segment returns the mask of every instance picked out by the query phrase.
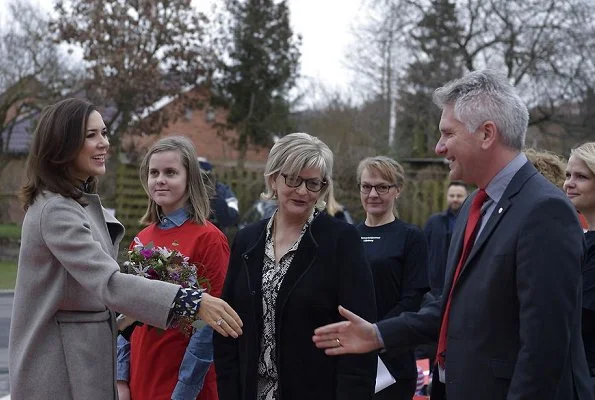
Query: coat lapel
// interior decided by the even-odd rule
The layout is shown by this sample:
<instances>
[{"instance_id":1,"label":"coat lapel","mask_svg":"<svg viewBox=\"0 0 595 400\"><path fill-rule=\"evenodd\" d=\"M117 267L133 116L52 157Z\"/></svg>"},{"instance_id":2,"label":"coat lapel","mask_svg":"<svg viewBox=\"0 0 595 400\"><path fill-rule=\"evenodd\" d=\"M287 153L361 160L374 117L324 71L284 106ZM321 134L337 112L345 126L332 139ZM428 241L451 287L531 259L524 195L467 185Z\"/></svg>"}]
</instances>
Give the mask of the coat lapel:
<instances>
[{"instance_id":1,"label":"coat lapel","mask_svg":"<svg viewBox=\"0 0 595 400\"><path fill-rule=\"evenodd\" d=\"M500 222L504 217L508 209L513 206L515 197L519 192L529 178L534 175L537 171L530 162L526 162L517 172L506 188L499 202L497 203L495 208L480 235L477 239L460 273L459 278L455 283L456 287L465 273L470 267L471 263L486 244L488 240L493 233ZM458 246L459 252L462 245L462 240Z\"/></svg>"},{"instance_id":2,"label":"coat lapel","mask_svg":"<svg viewBox=\"0 0 595 400\"><path fill-rule=\"evenodd\" d=\"M318 245L315 240L312 233L312 228L319 218L318 217L313 220L311 225L304 234L284 278L280 288L277 300L277 318L281 315L284 307L293 289L305 272L310 268L316 257L318 250Z\"/></svg>"},{"instance_id":3,"label":"coat lapel","mask_svg":"<svg viewBox=\"0 0 595 400\"><path fill-rule=\"evenodd\" d=\"M255 300L252 306L255 314L255 321L262 321L262 278L264 257L266 236L266 227L269 219L265 220L261 221L260 234L252 247L242 254L242 258L245 264L248 281L248 285L250 289L255 295L249 297Z\"/></svg>"},{"instance_id":4,"label":"coat lapel","mask_svg":"<svg viewBox=\"0 0 595 400\"><path fill-rule=\"evenodd\" d=\"M90 219L95 226L95 230L100 237L96 238L99 240L102 247L105 252L113 257L117 257L117 250L115 251L105 218L102 205L101 204L98 195L94 194L84 194L85 198L89 204L84 208Z\"/></svg>"}]
</instances>

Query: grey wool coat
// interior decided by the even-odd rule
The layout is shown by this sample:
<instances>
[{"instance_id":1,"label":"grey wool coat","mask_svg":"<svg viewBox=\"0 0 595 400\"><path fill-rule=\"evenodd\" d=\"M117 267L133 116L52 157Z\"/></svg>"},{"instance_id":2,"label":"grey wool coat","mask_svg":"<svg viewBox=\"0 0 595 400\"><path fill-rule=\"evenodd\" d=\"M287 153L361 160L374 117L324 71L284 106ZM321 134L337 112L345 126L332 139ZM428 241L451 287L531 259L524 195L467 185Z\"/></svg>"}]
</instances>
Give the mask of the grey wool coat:
<instances>
[{"instance_id":1,"label":"grey wool coat","mask_svg":"<svg viewBox=\"0 0 595 400\"><path fill-rule=\"evenodd\" d=\"M157 327L166 328L169 311L180 287L168 283L122 274L116 260L119 243L123 236L124 228L116 219L104 210L97 195L85 194L89 203L85 208L75 201L56 194L46 192L37 197L26 213L23 226L9 341L9 368L11 395L12 400L60 399L65 400L101 400L118 399L115 384L115 336L117 332L113 310Z\"/></svg>"}]
</instances>

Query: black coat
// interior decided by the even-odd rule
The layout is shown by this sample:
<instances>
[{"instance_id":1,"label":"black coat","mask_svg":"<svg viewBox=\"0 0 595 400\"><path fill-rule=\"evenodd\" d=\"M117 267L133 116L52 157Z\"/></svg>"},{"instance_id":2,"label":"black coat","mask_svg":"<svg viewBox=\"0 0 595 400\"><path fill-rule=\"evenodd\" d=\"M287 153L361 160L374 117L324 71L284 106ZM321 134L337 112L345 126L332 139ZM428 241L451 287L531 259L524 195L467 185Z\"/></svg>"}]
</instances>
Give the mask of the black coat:
<instances>
[{"instance_id":1,"label":"black coat","mask_svg":"<svg viewBox=\"0 0 595 400\"><path fill-rule=\"evenodd\" d=\"M373 354L328 357L312 343L314 328L342 320L336 308L341 304L369 321L376 321L376 310L373 281L370 269L366 261L360 237L355 227L321 213L314 220L300 242L295 256L285 276L278 295L276 312L277 358L281 400L296 400L371 399L374 393L377 355ZM244 323L243 334L239 339L226 338L215 334L215 361L220 400L256 400L257 372L262 330L262 271L268 218L253 224L238 232L232 247L229 267L222 296L238 313Z\"/></svg>"},{"instance_id":2,"label":"black coat","mask_svg":"<svg viewBox=\"0 0 595 400\"><path fill-rule=\"evenodd\" d=\"M576 212L564 193L543 178L528 161L514 176L477 239L453 289L447 336L446 371L446 385L440 384L435 373L433 382L432 400L443 399L445 391L447 399L518 400L524 399L555 400L593 400L581 334L582 270L584 243ZM437 338L444 307L442 300L424 306L418 313L406 313L394 319L380 322L378 326L388 351ZM472 194L461 209L454 231L448 258L445 286L442 299L447 298L461 251L465 226L469 213Z\"/></svg>"},{"instance_id":3,"label":"black coat","mask_svg":"<svg viewBox=\"0 0 595 400\"><path fill-rule=\"evenodd\" d=\"M437 297L441 295L444 284L447 257L452 233L451 229L449 229L449 215L450 211L445 211L432 215L428 220L424 228L424 232L428 246L428 275L430 287L433 295Z\"/></svg>"}]
</instances>

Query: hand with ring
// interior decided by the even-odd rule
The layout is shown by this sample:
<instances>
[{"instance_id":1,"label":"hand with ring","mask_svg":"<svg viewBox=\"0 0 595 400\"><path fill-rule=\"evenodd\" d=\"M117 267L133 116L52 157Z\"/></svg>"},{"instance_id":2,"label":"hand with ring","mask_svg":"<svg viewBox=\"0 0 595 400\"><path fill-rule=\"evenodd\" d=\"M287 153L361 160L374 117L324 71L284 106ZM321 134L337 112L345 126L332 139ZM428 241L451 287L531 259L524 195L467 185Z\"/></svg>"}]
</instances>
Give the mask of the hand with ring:
<instances>
[{"instance_id":1,"label":"hand with ring","mask_svg":"<svg viewBox=\"0 0 595 400\"><path fill-rule=\"evenodd\" d=\"M198 317L207 323L216 331L220 334L226 337L231 336L235 338L242 334L242 329L243 323L238 315L228 303L221 299L210 295L205 292L202 295L198 312Z\"/></svg>"},{"instance_id":2,"label":"hand with ring","mask_svg":"<svg viewBox=\"0 0 595 400\"><path fill-rule=\"evenodd\" d=\"M330 355L357 354L365 353L382 348L382 345L372 324L346 309L340 306L339 312L346 320L317 328L314 332L313 340L316 347L325 350L325 354Z\"/></svg>"}]
</instances>

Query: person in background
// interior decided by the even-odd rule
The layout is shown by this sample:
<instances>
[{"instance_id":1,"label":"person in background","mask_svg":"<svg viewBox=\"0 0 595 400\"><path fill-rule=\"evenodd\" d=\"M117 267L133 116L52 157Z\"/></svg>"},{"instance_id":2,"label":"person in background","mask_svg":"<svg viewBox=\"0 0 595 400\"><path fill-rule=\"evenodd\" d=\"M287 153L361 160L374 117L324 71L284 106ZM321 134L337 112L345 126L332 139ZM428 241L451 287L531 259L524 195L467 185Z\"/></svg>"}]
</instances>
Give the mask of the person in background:
<instances>
[{"instance_id":1,"label":"person in background","mask_svg":"<svg viewBox=\"0 0 595 400\"><path fill-rule=\"evenodd\" d=\"M177 285L121 273L116 259L125 228L104 209L96 192L97 178L105 174L109 147L108 132L101 116L93 105L82 99L66 99L44 109L33 136L27 163L27 179L21 193L26 212L22 228L21 245L9 336L9 375L12 400L60 399L115 400L117 396L115 373L116 333L115 311L160 328L166 328L173 315L199 317L216 328L222 334L241 335L241 320L225 302L200 291L182 288ZM231 323L222 330L215 322L221 318Z\"/></svg>"},{"instance_id":2,"label":"person in background","mask_svg":"<svg viewBox=\"0 0 595 400\"><path fill-rule=\"evenodd\" d=\"M176 250L189 258L189 262L197 266L199 274L208 280L208 294L220 297L229 259L229 248L227 239L223 233L207 220L210 212L208 194L202 179L193 145L187 138L174 136L161 139L150 148L140 165L140 180L149 198L146 212L140 222L149 225L136 235L131 248L139 241L145 245L151 243L155 246ZM148 325L137 326L128 341L122 335L118 339L118 389L122 400L129 394L131 399L172 400L217 400L216 378L213 365L213 330L208 324L187 335L176 328L170 328L164 331Z\"/></svg>"},{"instance_id":3,"label":"person in background","mask_svg":"<svg viewBox=\"0 0 595 400\"><path fill-rule=\"evenodd\" d=\"M524 151L527 158L540 173L553 184L562 190L564 184L565 178L566 160L561 156L552 152L544 150L540 150L532 148L528 148Z\"/></svg>"},{"instance_id":4,"label":"person in background","mask_svg":"<svg viewBox=\"0 0 595 400\"><path fill-rule=\"evenodd\" d=\"M584 258L584 240L575 209L564 193L539 174L522 152L529 119L528 109L505 75L489 70L471 72L436 90L432 99L442 109L436 153L449 161L451 179L479 186L460 210L449 251L443 296L415 313L407 312L374 325L341 307L340 312L348 320L316 329L313 339L317 347L334 356L384 349L390 354L438 338L437 364L434 370L431 393L433 400L462 400L479 398L483 400L525 399L554 400L592 400L593 396L581 333L582 269ZM335 346L336 338L342 343L341 347Z\"/></svg>"},{"instance_id":5,"label":"person in background","mask_svg":"<svg viewBox=\"0 0 595 400\"><path fill-rule=\"evenodd\" d=\"M318 139L305 133L293 133L280 138L270 150L264 172L266 188L263 198L277 198L278 207L273 216L250 225L238 232L233 242L228 272L222 297L237 309L244 323L244 333L239 341L215 339L215 360L220 400L292 400L319 399L330 400L373 399L377 359L376 354L331 358L313 346L311 339L316 325L340 321L338 305L347 302L371 322L376 318L373 278L356 228L321 212L332 177L333 155L328 146Z\"/></svg>"},{"instance_id":6,"label":"person in background","mask_svg":"<svg viewBox=\"0 0 595 400\"><path fill-rule=\"evenodd\" d=\"M331 216L348 223L353 225L353 220L350 214L344 206L337 201L334 195L334 183L330 182L328 189L328 195L326 203L326 207L325 211Z\"/></svg>"},{"instance_id":7,"label":"person in background","mask_svg":"<svg viewBox=\"0 0 595 400\"><path fill-rule=\"evenodd\" d=\"M428 275L431 292L434 297L440 296L443 290L447 258L450 242L458 213L468 194L467 189L463 182L453 181L449 183L446 195L447 205L447 210L433 215L428 220L424 228L424 232L428 247Z\"/></svg>"},{"instance_id":8,"label":"person in background","mask_svg":"<svg viewBox=\"0 0 595 400\"><path fill-rule=\"evenodd\" d=\"M215 189L210 201L211 214L209 220L220 229L224 231L228 228L235 226L237 224L239 216L239 202L232 190L228 185L218 180L213 172L213 166L205 157L197 157L201 169L207 176Z\"/></svg>"},{"instance_id":9,"label":"person in background","mask_svg":"<svg viewBox=\"0 0 595 400\"><path fill-rule=\"evenodd\" d=\"M416 226L406 223L399 219L396 204L405 184L405 174L402 166L393 159L383 156L367 157L359 163L357 170L361 203L366 215L365 221L357 226L374 279L377 310L379 321L397 316L406 311L417 311L421 304L424 293L428 291L427 266L427 245L422 231ZM376 400L410 400L415 393L417 374L415 357L412 349L396 355L383 354L379 356L397 382L375 394Z\"/></svg>"},{"instance_id":10,"label":"person in background","mask_svg":"<svg viewBox=\"0 0 595 400\"><path fill-rule=\"evenodd\" d=\"M566 166L567 161L561 156L552 152L544 150L539 150L530 148L525 150L525 154L529 160L542 175L551 182L562 190L565 182ZM579 211L579 220L584 230L588 231L588 224L583 214Z\"/></svg>"},{"instance_id":11,"label":"person in background","mask_svg":"<svg viewBox=\"0 0 595 400\"><path fill-rule=\"evenodd\" d=\"M592 389L595 395L595 142L586 142L571 151L565 174L564 189L573 204L585 217L590 228L585 234L587 248L585 262L583 269L582 312L582 335L591 379Z\"/></svg>"}]
</instances>

